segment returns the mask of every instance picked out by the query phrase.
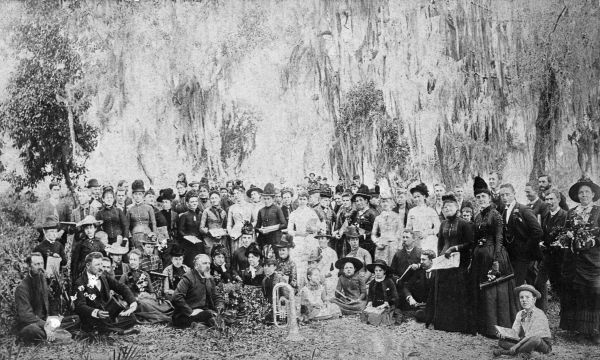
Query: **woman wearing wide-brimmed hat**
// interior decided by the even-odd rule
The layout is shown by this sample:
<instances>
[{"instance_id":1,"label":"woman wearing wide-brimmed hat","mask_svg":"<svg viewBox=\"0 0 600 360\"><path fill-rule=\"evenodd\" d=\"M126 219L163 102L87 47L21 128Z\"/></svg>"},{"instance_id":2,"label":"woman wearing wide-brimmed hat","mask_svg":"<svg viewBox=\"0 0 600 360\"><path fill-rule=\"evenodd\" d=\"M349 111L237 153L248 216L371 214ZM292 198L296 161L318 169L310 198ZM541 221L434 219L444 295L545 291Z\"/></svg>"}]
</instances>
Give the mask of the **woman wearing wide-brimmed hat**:
<instances>
[{"instance_id":1,"label":"woman wearing wide-brimmed hat","mask_svg":"<svg viewBox=\"0 0 600 360\"><path fill-rule=\"evenodd\" d=\"M426 200L429 196L429 191L427 187L424 183L421 183L410 189L413 200L416 206L410 209L408 213L408 218L406 228L413 231L414 235L417 240L417 245L424 250L433 250L437 255L437 234L439 230L440 220L436 210L426 205Z\"/></svg>"},{"instance_id":2,"label":"woman wearing wide-brimmed hat","mask_svg":"<svg viewBox=\"0 0 600 360\"><path fill-rule=\"evenodd\" d=\"M93 215L88 215L83 220L76 224L76 227L83 230L84 235L84 239L77 244L72 250L71 257L71 276L74 282L82 274L85 269L85 259L87 255L93 252L99 252L106 256L105 245L95 237L97 227L103 222L95 219Z\"/></svg>"},{"instance_id":3,"label":"woman wearing wide-brimmed hat","mask_svg":"<svg viewBox=\"0 0 600 360\"><path fill-rule=\"evenodd\" d=\"M283 235L282 230L287 229L287 222L280 207L274 204L275 189L273 183L267 183L262 194L264 205L258 212L256 220L255 229L259 234L256 241L259 246L264 250L267 247L279 241Z\"/></svg>"},{"instance_id":4,"label":"woman wearing wide-brimmed hat","mask_svg":"<svg viewBox=\"0 0 600 360\"><path fill-rule=\"evenodd\" d=\"M367 301L367 291L365 282L358 272L363 267L363 263L358 259L351 257L345 257L340 259L336 262L335 267L340 271L341 275L339 276L334 298L331 299L331 302L339 306L344 315L358 314L366 307Z\"/></svg>"},{"instance_id":5,"label":"woman wearing wide-brimmed hat","mask_svg":"<svg viewBox=\"0 0 600 360\"><path fill-rule=\"evenodd\" d=\"M281 239L273 244L273 249L275 250L277 259L277 270L287 281L293 288L298 289L298 274L296 264L292 259L290 255L290 251L295 245L293 241L293 237L289 234L284 234Z\"/></svg>"},{"instance_id":6,"label":"woman wearing wide-brimmed hat","mask_svg":"<svg viewBox=\"0 0 600 360\"><path fill-rule=\"evenodd\" d=\"M372 239L376 246L374 257L376 259L382 259L390 264L399 246L399 239L404 228L403 224L403 220L398 213L392 211L395 204L391 193L385 192L380 195L382 211L375 219L372 232Z\"/></svg>"},{"instance_id":7,"label":"woman wearing wide-brimmed hat","mask_svg":"<svg viewBox=\"0 0 600 360\"><path fill-rule=\"evenodd\" d=\"M143 180L136 180L132 182L132 194L134 202L129 208L127 212L127 218L129 223L130 241L130 248L135 248L142 250L141 241L147 237L154 237L156 230L156 221L154 209L152 206L144 203L144 197L146 192Z\"/></svg>"},{"instance_id":8,"label":"woman wearing wide-brimmed hat","mask_svg":"<svg viewBox=\"0 0 600 360\"><path fill-rule=\"evenodd\" d=\"M309 254L318 248L318 242L314 236L317 232L321 224L318 215L312 207L307 206L309 194L305 192L298 193L298 207L290 215L287 229L287 233L292 236L295 246L291 251L291 258L296 264L300 288L304 287L306 280L306 273Z\"/></svg>"},{"instance_id":9,"label":"woman wearing wide-brimmed hat","mask_svg":"<svg viewBox=\"0 0 600 360\"><path fill-rule=\"evenodd\" d=\"M586 228L589 235L576 237L563 245L568 248L563 259L562 272L564 287L561 302L561 315L560 328L577 332L580 338L589 337L594 344L600 345L600 207L594 204L600 197L600 187L588 178L582 178L569 189L569 197L579 204L568 211L565 228L576 235L578 229Z\"/></svg>"},{"instance_id":10,"label":"woman wearing wide-brimmed hat","mask_svg":"<svg viewBox=\"0 0 600 360\"><path fill-rule=\"evenodd\" d=\"M370 194L366 193L358 192L352 196L351 200L355 205L356 211L352 213L351 219L349 220L349 224L356 226L360 234L359 239L359 243L360 247L368 251L371 257L373 257L375 252L375 245L371 236L375 219L378 214L374 209L369 206L369 202L371 198Z\"/></svg>"},{"instance_id":11,"label":"woman wearing wide-brimmed hat","mask_svg":"<svg viewBox=\"0 0 600 360\"><path fill-rule=\"evenodd\" d=\"M392 270L387 264L385 260L379 259L366 266L369 272L375 274L369 286L366 309L361 314L361 321L375 325L390 325L394 323L393 319L393 315L399 300L396 285L390 276Z\"/></svg>"},{"instance_id":12,"label":"woman wearing wide-brimmed hat","mask_svg":"<svg viewBox=\"0 0 600 360\"><path fill-rule=\"evenodd\" d=\"M244 285L256 286L258 287L262 286L262 281L265 275L263 268L260 263L262 257L262 253L259 247L255 243L251 243L246 250L245 254L248 261L248 266L241 273L241 277Z\"/></svg>"}]
</instances>

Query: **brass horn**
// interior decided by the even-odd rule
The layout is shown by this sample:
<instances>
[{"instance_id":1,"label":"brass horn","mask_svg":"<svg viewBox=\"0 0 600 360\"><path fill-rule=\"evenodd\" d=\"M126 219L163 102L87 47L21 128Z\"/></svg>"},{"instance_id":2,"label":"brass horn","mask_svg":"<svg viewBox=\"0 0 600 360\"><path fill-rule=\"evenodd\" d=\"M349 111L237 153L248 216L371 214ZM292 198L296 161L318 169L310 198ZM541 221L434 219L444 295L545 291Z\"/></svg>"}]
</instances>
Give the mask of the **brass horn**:
<instances>
[{"instance_id":1,"label":"brass horn","mask_svg":"<svg viewBox=\"0 0 600 360\"><path fill-rule=\"evenodd\" d=\"M276 327L288 327L288 333L287 340L292 341L299 341L304 340L300 334L297 319L294 290L292 286L284 282L279 282L273 288L272 298L273 316L273 321ZM286 318L286 323L281 325L280 320Z\"/></svg>"}]
</instances>

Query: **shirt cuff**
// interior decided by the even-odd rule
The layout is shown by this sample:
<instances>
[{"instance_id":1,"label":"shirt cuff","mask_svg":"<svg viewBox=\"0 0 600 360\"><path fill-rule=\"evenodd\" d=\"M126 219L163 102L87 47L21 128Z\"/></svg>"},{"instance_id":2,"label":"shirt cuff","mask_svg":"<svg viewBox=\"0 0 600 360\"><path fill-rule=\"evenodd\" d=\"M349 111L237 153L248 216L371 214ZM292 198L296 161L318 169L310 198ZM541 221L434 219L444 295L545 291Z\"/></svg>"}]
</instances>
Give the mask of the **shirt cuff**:
<instances>
[{"instance_id":1,"label":"shirt cuff","mask_svg":"<svg viewBox=\"0 0 600 360\"><path fill-rule=\"evenodd\" d=\"M94 309L92 312L91 316L95 318L98 318L98 315L99 309Z\"/></svg>"}]
</instances>

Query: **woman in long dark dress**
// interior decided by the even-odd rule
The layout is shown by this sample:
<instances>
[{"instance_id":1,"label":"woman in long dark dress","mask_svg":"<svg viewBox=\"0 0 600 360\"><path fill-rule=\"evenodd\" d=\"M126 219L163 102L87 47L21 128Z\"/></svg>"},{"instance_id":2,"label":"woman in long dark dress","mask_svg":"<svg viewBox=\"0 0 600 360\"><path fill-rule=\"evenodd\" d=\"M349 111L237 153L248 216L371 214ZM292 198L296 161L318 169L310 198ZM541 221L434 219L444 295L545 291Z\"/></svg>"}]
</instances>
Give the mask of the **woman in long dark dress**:
<instances>
[{"instance_id":1,"label":"woman in long dark dress","mask_svg":"<svg viewBox=\"0 0 600 360\"><path fill-rule=\"evenodd\" d=\"M506 276L514 273L503 243L503 219L491 201L491 192L482 178L476 176L474 186L474 193L481 211L476 216L474 221L475 229L475 241L471 266L470 280L472 307L474 313L472 318L476 320L475 329L483 335L493 337L496 333L494 326L511 327L517 312L517 300L513 290L515 286L514 278L480 289L479 285L492 279L501 279Z\"/></svg>"},{"instance_id":2,"label":"woman in long dark dress","mask_svg":"<svg viewBox=\"0 0 600 360\"><path fill-rule=\"evenodd\" d=\"M427 302L429 318L427 323L434 324L434 329L455 332L471 333L475 330L470 327L469 300L466 276L470 260L470 252L473 241L473 230L471 224L458 216L458 203L454 195L447 195L443 198L443 205L442 209L445 219L441 224L438 236L438 254L442 254L449 258L453 252L460 253L460 262L458 268L436 270L434 289L431 300Z\"/></svg>"},{"instance_id":3,"label":"woman in long dark dress","mask_svg":"<svg viewBox=\"0 0 600 360\"><path fill-rule=\"evenodd\" d=\"M565 247L562 270L563 289L562 290L560 327L563 329L578 332L580 340L588 336L594 344L600 345L600 235L596 233L586 239L581 237L564 242ZM592 233L598 230L600 226L600 207L592 203L600 198L600 187L586 178L580 180L569 189L569 197L580 204L568 211L565 227L575 233L577 227L582 227L582 223Z\"/></svg>"}]
</instances>

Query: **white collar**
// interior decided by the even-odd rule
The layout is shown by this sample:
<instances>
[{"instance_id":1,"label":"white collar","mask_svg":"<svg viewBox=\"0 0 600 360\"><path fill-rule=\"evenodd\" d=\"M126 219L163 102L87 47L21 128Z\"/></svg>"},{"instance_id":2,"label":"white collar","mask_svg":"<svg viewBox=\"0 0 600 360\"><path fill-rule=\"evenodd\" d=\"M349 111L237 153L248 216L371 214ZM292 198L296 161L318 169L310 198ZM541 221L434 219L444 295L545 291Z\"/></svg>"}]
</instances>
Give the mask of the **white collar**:
<instances>
[{"instance_id":1,"label":"white collar","mask_svg":"<svg viewBox=\"0 0 600 360\"><path fill-rule=\"evenodd\" d=\"M539 199L539 198L537 195L536 198L534 200L529 202L529 204L533 204L537 202Z\"/></svg>"},{"instance_id":2,"label":"white collar","mask_svg":"<svg viewBox=\"0 0 600 360\"><path fill-rule=\"evenodd\" d=\"M560 210L561 208L559 207L555 210L557 211L552 211L550 212L551 216L555 216Z\"/></svg>"}]
</instances>

